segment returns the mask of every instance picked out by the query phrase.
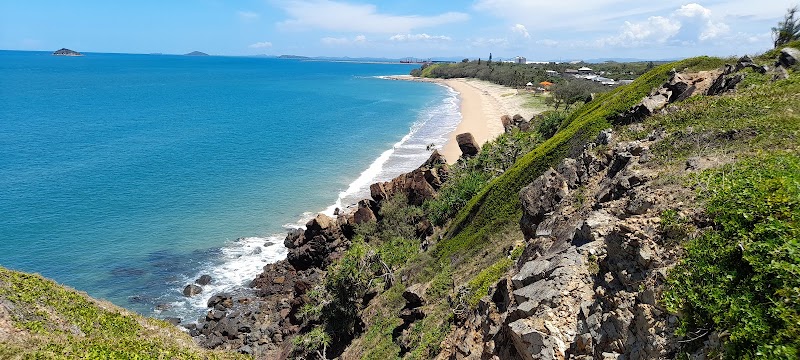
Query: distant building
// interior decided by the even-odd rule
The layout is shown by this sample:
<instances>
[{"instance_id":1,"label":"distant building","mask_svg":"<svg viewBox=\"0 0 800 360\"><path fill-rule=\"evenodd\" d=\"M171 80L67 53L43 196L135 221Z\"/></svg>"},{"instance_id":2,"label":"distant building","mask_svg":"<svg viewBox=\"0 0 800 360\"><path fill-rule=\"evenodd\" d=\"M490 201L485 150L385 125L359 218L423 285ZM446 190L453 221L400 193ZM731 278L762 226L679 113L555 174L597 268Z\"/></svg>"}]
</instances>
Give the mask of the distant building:
<instances>
[{"instance_id":1,"label":"distant building","mask_svg":"<svg viewBox=\"0 0 800 360\"><path fill-rule=\"evenodd\" d=\"M579 74L578 70L572 69L566 69L564 72L565 75L575 75Z\"/></svg>"},{"instance_id":2,"label":"distant building","mask_svg":"<svg viewBox=\"0 0 800 360\"><path fill-rule=\"evenodd\" d=\"M558 72L553 70L546 70L546 74L550 76L557 76L558 74Z\"/></svg>"},{"instance_id":3,"label":"distant building","mask_svg":"<svg viewBox=\"0 0 800 360\"><path fill-rule=\"evenodd\" d=\"M578 73L587 75L592 73L593 70L590 68L586 67L582 67L577 70L578 72Z\"/></svg>"},{"instance_id":4,"label":"distant building","mask_svg":"<svg viewBox=\"0 0 800 360\"><path fill-rule=\"evenodd\" d=\"M619 80L618 83L620 85L626 85L630 84L634 82L634 80Z\"/></svg>"},{"instance_id":5,"label":"distant building","mask_svg":"<svg viewBox=\"0 0 800 360\"><path fill-rule=\"evenodd\" d=\"M517 64L525 64L527 63L527 59L525 57L521 56L516 56L513 61Z\"/></svg>"}]
</instances>

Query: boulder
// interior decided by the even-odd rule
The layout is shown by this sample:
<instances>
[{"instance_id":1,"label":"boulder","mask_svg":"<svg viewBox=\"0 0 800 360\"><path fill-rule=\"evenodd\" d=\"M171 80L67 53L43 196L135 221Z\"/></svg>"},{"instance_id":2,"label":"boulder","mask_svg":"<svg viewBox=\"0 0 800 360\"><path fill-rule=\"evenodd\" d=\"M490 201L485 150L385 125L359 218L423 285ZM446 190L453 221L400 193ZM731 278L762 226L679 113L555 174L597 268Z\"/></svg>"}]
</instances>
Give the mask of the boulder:
<instances>
[{"instance_id":1,"label":"boulder","mask_svg":"<svg viewBox=\"0 0 800 360\"><path fill-rule=\"evenodd\" d=\"M553 334L550 334L549 328L553 326L547 327L540 323L542 320L526 319L520 319L508 325L508 332L514 346L522 359L545 359L549 360L556 359L564 359L567 347L563 341Z\"/></svg>"},{"instance_id":2,"label":"boulder","mask_svg":"<svg viewBox=\"0 0 800 360\"><path fill-rule=\"evenodd\" d=\"M233 304L231 295L227 293L220 293L216 294L209 299L207 303L207 307L212 308L217 308L219 304L222 308L222 310L232 307Z\"/></svg>"},{"instance_id":3,"label":"boulder","mask_svg":"<svg viewBox=\"0 0 800 360\"><path fill-rule=\"evenodd\" d=\"M368 207L359 207L353 215L353 224L357 225L365 223L372 221L376 221L377 219L375 215L372 210Z\"/></svg>"},{"instance_id":4,"label":"boulder","mask_svg":"<svg viewBox=\"0 0 800 360\"><path fill-rule=\"evenodd\" d=\"M792 67L800 62L800 50L793 48L787 47L782 49L777 62L776 65L788 68Z\"/></svg>"},{"instance_id":5,"label":"boulder","mask_svg":"<svg viewBox=\"0 0 800 360\"><path fill-rule=\"evenodd\" d=\"M425 304L425 297L424 299L425 288L423 284L418 283L410 286L401 294L406 301L406 308L413 309L421 306Z\"/></svg>"},{"instance_id":6,"label":"boulder","mask_svg":"<svg viewBox=\"0 0 800 360\"><path fill-rule=\"evenodd\" d=\"M477 155L480 151L480 147L474 137L471 133L463 133L457 135L456 139L460 149L463 157L469 157Z\"/></svg>"},{"instance_id":7,"label":"boulder","mask_svg":"<svg viewBox=\"0 0 800 360\"><path fill-rule=\"evenodd\" d=\"M202 293L203 289L199 286L194 284L190 284L185 287L183 291L183 295L187 297L192 297L198 294Z\"/></svg>"},{"instance_id":8,"label":"boulder","mask_svg":"<svg viewBox=\"0 0 800 360\"><path fill-rule=\"evenodd\" d=\"M196 278L195 283L202 286L208 285L210 282L211 284L212 279L210 275L203 275L197 279Z\"/></svg>"},{"instance_id":9,"label":"boulder","mask_svg":"<svg viewBox=\"0 0 800 360\"><path fill-rule=\"evenodd\" d=\"M532 183L521 190L520 197L523 207L523 216L521 222L522 229L527 238L535 238L536 226L544 220L545 215L553 211L556 206L567 196L568 190L568 186L565 179L557 172L554 169L550 168Z\"/></svg>"},{"instance_id":10,"label":"boulder","mask_svg":"<svg viewBox=\"0 0 800 360\"><path fill-rule=\"evenodd\" d=\"M723 73L712 83L711 87L707 90L706 95L711 96L718 95L732 90L744 79L744 75L740 74L736 74L728 76Z\"/></svg>"}]
</instances>

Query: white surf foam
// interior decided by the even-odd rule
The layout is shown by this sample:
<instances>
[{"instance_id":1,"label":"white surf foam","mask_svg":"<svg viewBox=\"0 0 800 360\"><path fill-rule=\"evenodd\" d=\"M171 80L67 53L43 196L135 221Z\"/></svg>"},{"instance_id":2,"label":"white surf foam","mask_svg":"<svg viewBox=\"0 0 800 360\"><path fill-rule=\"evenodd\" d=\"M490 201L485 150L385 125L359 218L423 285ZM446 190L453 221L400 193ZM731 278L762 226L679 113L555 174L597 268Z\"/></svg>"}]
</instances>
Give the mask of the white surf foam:
<instances>
[{"instance_id":1,"label":"white surf foam","mask_svg":"<svg viewBox=\"0 0 800 360\"><path fill-rule=\"evenodd\" d=\"M403 173L413 170L423 163L430 155L429 144L433 143L435 149L441 149L451 132L455 130L461 118L459 107L458 93L446 86L447 96L421 111L405 136L390 148L381 153L345 190L341 191L333 204L321 212L332 216L336 208L344 209L362 199L369 197L369 187L372 183L389 180ZM241 289L263 271L263 266L284 259L288 251L283 244L285 233L264 237L247 237L228 242L221 249L221 257L210 261L199 269L194 276L183 279L183 284L189 284L202 275L207 274L213 277L212 283L203 287L203 291L200 295L190 298L179 296L183 288L176 289L177 294L168 297L176 300L170 303L171 309L163 312L161 316L178 316L183 318L185 323L192 322L207 309L207 302L210 297L221 292L234 292ZM284 224L283 229L304 229L306 224L316 213L306 212L300 216L297 222Z\"/></svg>"}]
</instances>

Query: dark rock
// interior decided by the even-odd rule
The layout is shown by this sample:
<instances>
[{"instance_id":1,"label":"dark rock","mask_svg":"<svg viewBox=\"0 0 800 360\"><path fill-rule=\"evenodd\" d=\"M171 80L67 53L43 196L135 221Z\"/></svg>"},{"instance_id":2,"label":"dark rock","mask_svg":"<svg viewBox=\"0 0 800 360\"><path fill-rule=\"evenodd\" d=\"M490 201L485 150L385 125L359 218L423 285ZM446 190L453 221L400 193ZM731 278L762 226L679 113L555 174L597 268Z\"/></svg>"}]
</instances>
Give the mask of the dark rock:
<instances>
[{"instance_id":1,"label":"dark rock","mask_svg":"<svg viewBox=\"0 0 800 360\"><path fill-rule=\"evenodd\" d=\"M212 277L209 275L202 275L197 279L196 278L195 283L199 285L204 286L210 284L212 280Z\"/></svg>"},{"instance_id":2,"label":"dark rock","mask_svg":"<svg viewBox=\"0 0 800 360\"><path fill-rule=\"evenodd\" d=\"M378 221L375 215L371 209L367 207L361 207L353 214L353 223L356 225L362 224L367 222Z\"/></svg>"},{"instance_id":3,"label":"dark rock","mask_svg":"<svg viewBox=\"0 0 800 360\"><path fill-rule=\"evenodd\" d=\"M471 133L463 133L457 135L456 139L460 149L463 157L469 157L477 155L480 151L480 147L474 137Z\"/></svg>"},{"instance_id":4,"label":"dark rock","mask_svg":"<svg viewBox=\"0 0 800 360\"><path fill-rule=\"evenodd\" d=\"M521 222L522 229L527 238L535 238L536 226L544 220L545 215L551 212L566 196L568 192L568 187L564 178L557 172L554 169L550 168L532 183L521 190L520 197L523 207L523 216Z\"/></svg>"},{"instance_id":5,"label":"dark rock","mask_svg":"<svg viewBox=\"0 0 800 360\"><path fill-rule=\"evenodd\" d=\"M208 300L207 305L210 308L215 308L219 305L226 309L231 308L233 303L231 294L225 293L220 293L214 295Z\"/></svg>"},{"instance_id":6,"label":"dark rock","mask_svg":"<svg viewBox=\"0 0 800 360\"><path fill-rule=\"evenodd\" d=\"M185 287L183 291L183 295L187 297L191 297L196 295L202 293L203 289L199 286L194 284L190 284Z\"/></svg>"},{"instance_id":7,"label":"dark rock","mask_svg":"<svg viewBox=\"0 0 800 360\"><path fill-rule=\"evenodd\" d=\"M785 68L789 68L792 67L800 62L800 50L793 48L787 47L782 49L776 64L777 66L781 66Z\"/></svg>"},{"instance_id":8,"label":"dark rock","mask_svg":"<svg viewBox=\"0 0 800 360\"><path fill-rule=\"evenodd\" d=\"M245 345L236 350L239 352L239 353L249 355L253 355L253 351L252 347L248 345Z\"/></svg>"},{"instance_id":9,"label":"dark rock","mask_svg":"<svg viewBox=\"0 0 800 360\"><path fill-rule=\"evenodd\" d=\"M322 267L327 257L330 253L325 236L317 235L305 244L288 252L287 259L292 266L299 270L304 270L313 267Z\"/></svg>"},{"instance_id":10,"label":"dark rock","mask_svg":"<svg viewBox=\"0 0 800 360\"><path fill-rule=\"evenodd\" d=\"M52 56L53 55L58 56L84 56L80 53L69 49L63 48L53 52Z\"/></svg>"},{"instance_id":11,"label":"dark rock","mask_svg":"<svg viewBox=\"0 0 800 360\"><path fill-rule=\"evenodd\" d=\"M180 325L180 324L182 320L181 318L173 317L167 317L163 320L171 324L176 326Z\"/></svg>"},{"instance_id":12,"label":"dark rock","mask_svg":"<svg viewBox=\"0 0 800 360\"><path fill-rule=\"evenodd\" d=\"M407 301L406 306L408 308L414 308L419 307L425 304L424 294L425 288L423 284L418 283L408 287L402 294L403 298Z\"/></svg>"},{"instance_id":13,"label":"dark rock","mask_svg":"<svg viewBox=\"0 0 800 360\"><path fill-rule=\"evenodd\" d=\"M405 322L410 323L414 322L418 320L424 319L425 315L422 309L416 308L413 309L405 308L400 311L399 317Z\"/></svg>"},{"instance_id":14,"label":"dark rock","mask_svg":"<svg viewBox=\"0 0 800 360\"><path fill-rule=\"evenodd\" d=\"M224 318L225 314L224 311L215 310L211 310L207 313L206 317L206 321L213 322L217 322Z\"/></svg>"},{"instance_id":15,"label":"dark rock","mask_svg":"<svg viewBox=\"0 0 800 360\"><path fill-rule=\"evenodd\" d=\"M711 96L718 95L729 91L734 89L744 78L744 74L736 74L731 76L721 75L712 83L711 87L707 90L706 95Z\"/></svg>"}]
</instances>

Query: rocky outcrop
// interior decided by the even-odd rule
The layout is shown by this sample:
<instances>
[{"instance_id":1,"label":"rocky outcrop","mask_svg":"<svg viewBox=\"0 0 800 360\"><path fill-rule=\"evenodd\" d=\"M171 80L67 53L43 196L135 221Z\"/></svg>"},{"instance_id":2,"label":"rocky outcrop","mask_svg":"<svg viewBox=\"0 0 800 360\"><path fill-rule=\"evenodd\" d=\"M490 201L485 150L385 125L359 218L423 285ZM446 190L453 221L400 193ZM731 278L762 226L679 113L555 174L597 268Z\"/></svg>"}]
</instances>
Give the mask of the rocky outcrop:
<instances>
[{"instance_id":1,"label":"rocky outcrop","mask_svg":"<svg viewBox=\"0 0 800 360\"><path fill-rule=\"evenodd\" d=\"M782 49L780 53L779 57L775 65L785 68L790 68L794 66L800 62L800 50L793 48L788 47Z\"/></svg>"},{"instance_id":2,"label":"rocky outcrop","mask_svg":"<svg viewBox=\"0 0 800 360\"><path fill-rule=\"evenodd\" d=\"M449 169L444 158L438 151L434 150L428 160L420 167L409 173L403 174L387 182L372 184L370 187L371 196L374 201L379 203L384 200L399 194L404 195L412 205L421 205L426 200L433 198L438 190L447 179Z\"/></svg>"},{"instance_id":3,"label":"rocky outcrop","mask_svg":"<svg viewBox=\"0 0 800 360\"><path fill-rule=\"evenodd\" d=\"M710 96L719 95L732 90L744 79L745 74L740 72L748 68L761 74L767 73L770 69L766 66L757 64L747 55L738 60L735 65L727 65L720 69L711 71L703 71L695 73L680 73L673 69L670 79L660 87L655 89L638 104L623 113L619 114L613 122L622 125L638 122L663 110L670 104L682 101L691 96L698 94L702 94Z\"/></svg>"},{"instance_id":4,"label":"rocky outcrop","mask_svg":"<svg viewBox=\"0 0 800 360\"><path fill-rule=\"evenodd\" d=\"M462 157L469 157L474 156L478 154L480 150L480 146L477 142L474 137L471 133L463 133L457 135L456 139L459 147L462 153Z\"/></svg>"},{"instance_id":5,"label":"rocky outcrop","mask_svg":"<svg viewBox=\"0 0 800 360\"><path fill-rule=\"evenodd\" d=\"M501 122L503 126L506 133L511 133L514 129L518 129L521 131L529 131L531 124L531 122L527 120L519 114L517 114L512 117L508 115L503 115L501 118Z\"/></svg>"},{"instance_id":6,"label":"rocky outcrop","mask_svg":"<svg viewBox=\"0 0 800 360\"><path fill-rule=\"evenodd\" d=\"M183 295L187 297L192 297L199 294L203 291L202 287L199 286L194 284L190 284L185 287L183 291Z\"/></svg>"},{"instance_id":7,"label":"rocky outcrop","mask_svg":"<svg viewBox=\"0 0 800 360\"><path fill-rule=\"evenodd\" d=\"M356 208L338 212L334 219L321 213L306 223L305 228L290 231L283 242L288 250L286 259L265 266L264 271L255 278L250 285L251 289L233 293L216 294L209 299L207 315L194 324L184 325L201 346L214 349L225 349L253 355L257 358L287 358L291 353L291 338L302 331L306 331L300 310L311 301L307 293L322 282L327 267L339 258L350 245L356 225L377 220L381 203L392 196L400 194L405 195L411 203L419 205L426 199L432 198L447 179L448 169L444 158L436 150L421 167L409 173L401 175L389 182L371 185L373 200L366 199L359 202ZM418 304L424 302L424 289L418 289L412 286L403 295L409 303L399 316L406 322L406 327L398 330L397 337L409 336L408 328L424 316ZM426 220L417 225L419 237L429 236L432 227Z\"/></svg>"},{"instance_id":8,"label":"rocky outcrop","mask_svg":"<svg viewBox=\"0 0 800 360\"><path fill-rule=\"evenodd\" d=\"M665 282L664 269L676 261L677 253L664 245L664 238L659 229L659 214L676 203L683 189L669 190L650 186L655 175L648 167L651 146L662 138L656 136L624 143L615 142L610 131L605 131L577 157L563 160L555 169L551 168L520 192L524 215L520 222L527 245L515 268L499 281L481 301L476 311L447 338L440 359L640 359L669 358L678 348L673 334L678 321L656 303Z\"/></svg>"},{"instance_id":9,"label":"rocky outcrop","mask_svg":"<svg viewBox=\"0 0 800 360\"><path fill-rule=\"evenodd\" d=\"M80 53L66 48L62 48L52 53L52 55L57 56L82 56L84 55Z\"/></svg>"}]
</instances>

